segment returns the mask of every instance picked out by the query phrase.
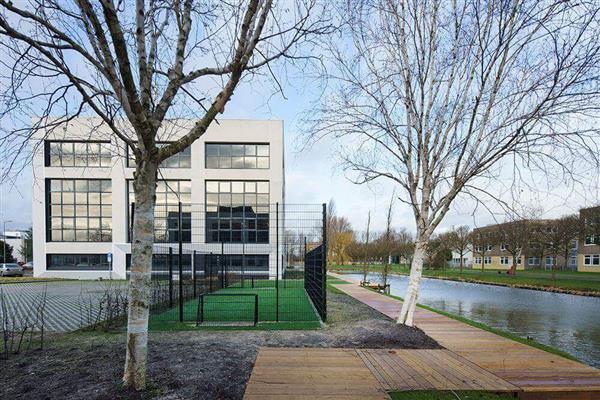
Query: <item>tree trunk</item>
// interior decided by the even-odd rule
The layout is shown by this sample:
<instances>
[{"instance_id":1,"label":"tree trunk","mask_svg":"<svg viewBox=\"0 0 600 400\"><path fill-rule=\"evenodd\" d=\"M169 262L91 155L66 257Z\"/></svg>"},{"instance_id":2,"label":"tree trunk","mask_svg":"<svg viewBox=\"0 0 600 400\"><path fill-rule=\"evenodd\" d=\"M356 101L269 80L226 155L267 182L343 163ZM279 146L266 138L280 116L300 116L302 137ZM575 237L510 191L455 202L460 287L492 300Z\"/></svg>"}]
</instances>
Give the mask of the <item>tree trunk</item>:
<instances>
[{"instance_id":1,"label":"tree trunk","mask_svg":"<svg viewBox=\"0 0 600 400\"><path fill-rule=\"evenodd\" d=\"M463 254L461 251L460 256L460 274L462 274L463 270Z\"/></svg>"},{"instance_id":2,"label":"tree trunk","mask_svg":"<svg viewBox=\"0 0 600 400\"><path fill-rule=\"evenodd\" d=\"M415 244L414 254L412 260L409 278L409 283L397 323L409 326L413 326L413 318L417 300L422 272L425 253L428 239L419 235Z\"/></svg>"},{"instance_id":3,"label":"tree trunk","mask_svg":"<svg viewBox=\"0 0 600 400\"><path fill-rule=\"evenodd\" d=\"M157 171L158 163L150 164L143 162L141 167L136 171L134 182L135 203L132 242L131 271L130 275L126 358L123 380L124 386L142 390L146 387L147 357L148 325L151 278L152 257L154 236L154 215Z\"/></svg>"}]
</instances>

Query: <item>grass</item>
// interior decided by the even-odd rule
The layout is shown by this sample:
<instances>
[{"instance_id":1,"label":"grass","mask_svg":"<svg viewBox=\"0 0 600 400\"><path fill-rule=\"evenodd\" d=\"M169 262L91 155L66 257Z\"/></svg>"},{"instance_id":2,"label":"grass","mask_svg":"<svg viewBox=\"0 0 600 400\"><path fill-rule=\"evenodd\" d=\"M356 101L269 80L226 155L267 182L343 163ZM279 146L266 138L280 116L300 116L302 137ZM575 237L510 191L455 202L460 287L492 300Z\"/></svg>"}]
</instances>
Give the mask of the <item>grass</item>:
<instances>
[{"instance_id":1,"label":"grass","mask_svg":"<svg viewBox=\"0 0 600 400\"><path fill-rule=\"evenodd\" d=\"M505 394L498 394L489 392L475 391L434 391L414 391L390 392L389 394L392 400L455 400L459 399L464 400L485 400L508 399L514 399L513 395Z\"/></svg>"},{"instance_id":2,"label":"grass","mask_svg":"<svg viewBox=\"0 0 600 400\"><path fill-rule=\"evenodd\" d=\"M44 278L38 277L24 276L22 277L0 277L0 284L20 283L39 282L54 282L67 281L71 279L55 278Z\"/></svg>"},{"instance_id":3,"label":"grass","mask_svg":"<svg viewBox=\"0 0 600 400\"><path fill-rule=\"evenodd\" d=\"M270 280L263 280L254 282L254 287L238 284L222 289L204 297L204 321L218 324L240 322L251 324L254 320L255 300L254 294L258 296L258 326L202 326L197 328L195 324L197 316L199 303L197 299L190 300L184 303L183 311L185 323L178 322L180 309L176 306L161 313L152 315L150 319L150 328L154 330L224 329L272 330L283 329L314 329L320 327L320 321L304 289L302 280L281 280L277 282ZM279 286L279 296L275 285ZM279 313L275 312L278 305Z\"/></svg>"},{"instance_id":4,"label":"grass","mask_svg":"<svg viewBox=\"0 0 600 400\"><path fill-rule=\"evenodd\" d=\"M487 283L510 286L550 289L554 288L569 291L600 293L600 273L565 271L556 271L554 280L551 271L537 270L517 271L516 275L509 275L504 271L493 270L467 269L460 270L455 268L448 269L427 269L423 270L423 276L441 279L479 283ZM331 270L348 271L361 271L362 265L336 265L330 267ZM406 275L410 272L406 265L392 264L391 273ZM381 272L384 265L377 264L369 266L369 272Z\"/></svg>"}]
</instances>

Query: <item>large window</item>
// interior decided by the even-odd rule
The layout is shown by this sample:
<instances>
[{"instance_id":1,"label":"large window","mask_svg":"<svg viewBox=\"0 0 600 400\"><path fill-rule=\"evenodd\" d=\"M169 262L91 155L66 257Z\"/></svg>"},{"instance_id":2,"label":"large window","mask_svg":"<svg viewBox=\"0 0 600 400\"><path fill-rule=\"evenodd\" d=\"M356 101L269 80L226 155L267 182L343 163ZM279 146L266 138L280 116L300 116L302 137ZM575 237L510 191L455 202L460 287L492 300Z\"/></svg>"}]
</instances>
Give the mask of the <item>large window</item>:
<instances>
[{"instance_id":1,"label":"large window","mask_svg":"<svg viewBox=\"0 0 600 400\"><path fill-rule=\"evenodd\" d=\"M152 279L161 280L169 280L169 262L171 262L171 268L173 276L175 277L179 275L179 268L178 263L179 257L177 253L170 256L167 254L152 254ZM182 270L184 279L192 276L192 254L182 254ZM131 254L126 254L126 273L129 278L131 268Z\"/></svg>"},{"instance_id":2,"label":"large window","mask_svg":"<svg viewBox=\"0 0 600 400\"><path fill-rule=\"evenodd\" d=\"M269 169L269 164L270 149L268 144L248 144L236 143L232 144L218 143L207 143L205 148L206 156L206 168L217 169Z\"/></svg>"},{"instance_id":3,"label":"large window","mask_svg":"<svg viewBox=\"0 0 600 400\"><path fill-rule=\"evenodd\" d=\"M501 256L500 259L500 264L503 265L509 265L509 257L503 256Z\"/></svg>"},{"instance_id":4,"label":"large window","mask_svg":"<svg viewBox=\"0 0 600 400\"><path fill-rule=\"evenodd\" d=\"M110 142L88 141L45 141L45 166L70 167L110 167L112 161L110 147Z\"/></svg>"},{"instance_id":5,"label":"large window","mask_svg":"<svg viewBox=\"0 0 600 400\"><path fill-rule=\"evenodd\" d=\"M210 243L221 242L269 243L269 182L265 181L206 181L206 241Z\"/></svg>"},{"instance_id":6,"label":"large window","mask_svg":"<svg viewBox=\"0 0 600 400\"><path fill-rule=\"evenodd\" d=\"M191 168L191 146L188 146L187 148L163 161L160 165L160 167L165 168ZM127 167L135 167L135 158L130 149L127 147ZM156 144L158 148L163 147L169 144L169 142L160 142Z\"/></svg>"},{"instance_id":7,"label":"large window","mask_svg":"<svg viewBox=\"0 0 600 400\"><path fill-rule=\"evenodd\" d=\"M112 240L112 192L110 180L60 179L48 179L47 184L47 217L48 237L49 241L61 241L70 242L74 241L93 242L107 242Z\"/></svg>"},{"instance_id":8,"label":"large window","mask_svg":"<svg viewBox=\"0 0 600 400\"><path fill-rule=\"evenodd\" d=\"M187 242L191 242L191 181L181 180L162 180L157 183L156 195L155 218L155 241L160 242L168 242L173 243L178 241L179 221L179 216L178 203L182 202L182 241ZM133 184L133 180L128 181L128 209L130 209L132 203L135 203L135 198ZM128 222L131 224L131 217Z\"/></svg>"},{"instance_id":9,"label":"large window","mask_svg":"<svg viewBox=\"0 0 600 400\"><path fill-rule=\"evenodd\" d=\"M106 254L47 254L47 264L46 269L49 270L76 271L103 271L110 270L110 264Z\"/></svg>"},{"instance_id":10,"label":"large window","mask_svg":"<svg viewBox=\"0 0 600 400\"><path fill-rule=\"evenodd\" d=\"M540 265L540 258L538 257L529 257L528 260L528 265Z\"/></svg>"}]
</instances>

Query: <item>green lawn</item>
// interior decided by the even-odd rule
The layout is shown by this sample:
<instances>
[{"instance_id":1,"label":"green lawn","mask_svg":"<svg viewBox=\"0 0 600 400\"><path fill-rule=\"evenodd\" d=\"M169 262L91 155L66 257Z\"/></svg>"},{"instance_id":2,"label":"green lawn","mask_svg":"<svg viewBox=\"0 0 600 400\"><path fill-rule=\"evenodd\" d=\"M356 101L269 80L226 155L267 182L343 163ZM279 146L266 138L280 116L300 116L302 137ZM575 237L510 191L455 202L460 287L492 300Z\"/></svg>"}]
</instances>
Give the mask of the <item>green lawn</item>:
<instances>
[{"instance_id":1,"label":"green lawn","mask_svg":"<svg viewBox=\"0 0 600 400\"><path fill-rule=\"evenodd\" d=\"M205 322L227 323L238 322L252 323L254 321L255 297L250 295L258 295L258 320L260 329L310 329L320 327L320 321L304 289L302 280L281 280L277 282L270 280L254 281L254 287L249 287L250 282L245 282L244 288L238 284L219 290L209 295L204 296L203 317ZM197 298L184 303L183 311L185 323L178 324L179 310L177 306L157 314L151 315L150 322L150 327L161 330L173 325L173 329L188 329L195 326L199 303Z\"/></svg>"},{"instance_id":2,"label":"green lawn","mask_svg":"<svg viewBox=\"0 0 600 400\"><path fill-rule=\"evenodd\" d=\"M463 269L462 273L457 269L452 269L446 268L445 270L439 269L424 269L423 276L452 280L522 286L526 287L555 288L567 290L590 292L600 292L600 273L579 272L569 271L556 271L555 279L552 279L551 271L539 270L517 271L516 275L508 275L504 270L499 274L497 270ZM363 266L357 265L336 265L330 267L330 270L349 271L355 271L360 272ZM410 269L405 265L401 265L395 264L391 266L391 272L398 274L408 274ZM381 272L383 265L369 265L369 271L376 272Z\"/></svg>"},{"instance_id":3,"label":"green lawn","mask_svg":"<svg viewBox=\"0 0 600 400\"><path fill-rule=\"evenodd\" d=\"M514 399L514 397L508 394L497 394L488 392L476 391L434 391L415 391L393 392L389 393L392 400L455 400L459 399L464 400L487 400L510 399Z\"/></svg>"}]
</instances>

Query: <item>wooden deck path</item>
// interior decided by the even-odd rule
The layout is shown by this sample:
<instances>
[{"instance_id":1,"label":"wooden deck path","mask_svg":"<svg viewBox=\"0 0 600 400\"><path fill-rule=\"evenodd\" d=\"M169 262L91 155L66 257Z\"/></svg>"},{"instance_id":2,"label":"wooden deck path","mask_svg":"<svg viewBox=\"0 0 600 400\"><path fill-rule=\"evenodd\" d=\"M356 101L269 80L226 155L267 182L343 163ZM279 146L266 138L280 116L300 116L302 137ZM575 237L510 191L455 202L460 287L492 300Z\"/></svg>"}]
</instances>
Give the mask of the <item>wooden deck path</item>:
<instances>
[{"instance_id":1,"label":"wooden deck path","mask_svg":"<svg viewBox=\"0 0 600 400\"><path fill-rule=\"evenodd\" d=\"M373 400L388 399L386 391L431 390L481 390L516 393L520 389L448 350L359 349L327 348L260 348L244 397L245 400L264 399L338 399L342 400L361 399Z\"/></svg>"},{"instance_id":2,"label":"wooden deck path","mask_svg":"<svg viewBox=\"0 0 600 400\"><path fill-rule=\"evenodd\" d=\"M530 398L536 398L535 393L539 394L540 398L557 398L600 399L600 370L502 337L428 310L417 308L414 319L415 325L447 349L515 385L531 394ZM363 288L356 283L334 285L340 290L392 318L396 318L400 310L400 301ZM342 275L331 274L341 279L348 279Z\"/></svg>"},{"instance_id":3,"label":"wooden deck path","mask_svg":"<svg viewBox=\"0 0 600 400\"><path fill-rule=\"evenodd\" d=\"M381 400L388 399L387 394L354 349L314 348L260 348L252 373L246 388L244 399L249 400L290 399L294 400L323 399L358 400Z\"/></svg>"}]
</instances>

